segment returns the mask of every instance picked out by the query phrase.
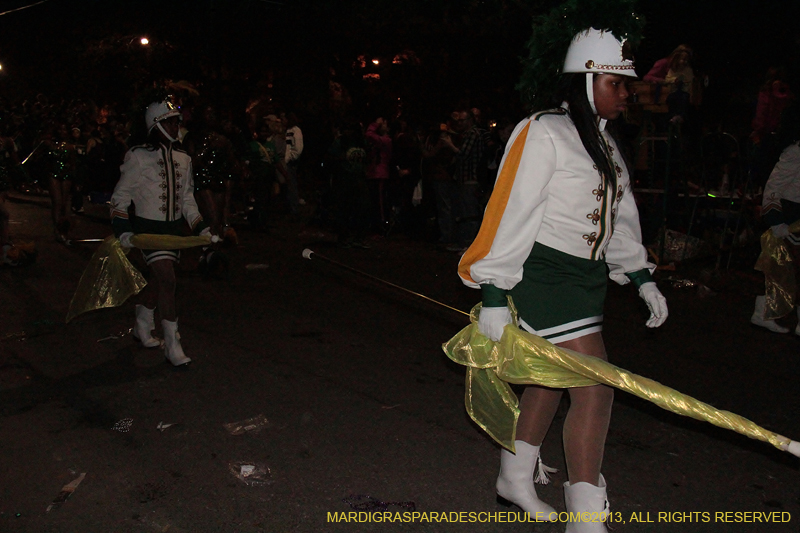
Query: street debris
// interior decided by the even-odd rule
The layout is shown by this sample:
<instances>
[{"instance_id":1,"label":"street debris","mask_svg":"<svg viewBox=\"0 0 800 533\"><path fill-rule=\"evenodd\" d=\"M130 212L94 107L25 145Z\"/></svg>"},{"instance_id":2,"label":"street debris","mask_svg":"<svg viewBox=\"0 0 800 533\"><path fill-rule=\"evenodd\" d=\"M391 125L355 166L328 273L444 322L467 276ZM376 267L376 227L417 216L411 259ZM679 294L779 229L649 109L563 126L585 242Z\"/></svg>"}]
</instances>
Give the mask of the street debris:
<instances>
[{"instance_id":1,"label":"street debris","mask_svg":"<svg viewBox=\"0 0 800 533\"><path fill-rule=\"evenodd\" d=\"M177 424L171 423L159 422L156 429L157 429L162 432L166 430L168 428Z\"/></svg>"},{"instance_id":2,"label":"street debris","mask_svg":"<svg viewBox=\"0 0 800 533\"><path fill-rule=\"evenodd\" d=\"M59 506L64 503L77 488L86 476L86 473L81 473L78 477L66 485L63 486L60 492L46 509L46 512L49 512L55 507Z\"/></svg>"},{"instance_id":3,"label":"street debris","mask_svg":"<svg viewBox=\"0 0 800 533\"><path fill-rule=\"evenodd\" d=\"M9 333L4 335L2 339L2 340L6 341L7 340L15 340L23 341L27 339L27 334L23 331L21 332Z\"/></svg>"},{"instance_id":4,"label":"street debris","mask_svg":"<svg viewBox=\"0 0 800 533\"><path fill-rule=\"evenodd\" d=\"M118 333L114 334L108 336L97 340L96 342L99 343L119 339L127 335L131 334L133 328L128 328L128 329Z\"/></svg>"},{"instance_id":5,"label":"street debris","mask_svg":"<svg viewBox=\"0 0 800 533\"><path fill-rule=\"evenodd\" d=\"M240 435L246 433L257 433L269 424L268 419L262 414L240 421L223 424L223 427L232 435Z\"/></svg>"},{"instance_id":6,"label":"street debris","mask_svg":"<svg viewBox=\"0 0 800 533\"><path fill-rule=\"evenodd\" d=\"M376 511L387 512L389 506L395 506L400 507L412 512L416 511L416 505L414 501L400 502L386 502L368 495L351 494L341 500L347 504L353 509L357 511L365 511L369 512Z\"/></svg>"},{"instance_id":7,"label":"street debris","mask_svg":"<svg viewBox=\"0 0 800 533\"><path fill-rule=\"evenodd\" d=\"M252 462L232 462L228 464L231 473L248 486L262 486L270 483L271 471L266 465Z\"/></svg>"},{"instance_id":8,"label":"street debris","mask_svg":"<svg viewBox=\"0 0 800 533\"><path fill-rule=\"evenodd\" d=\"M665 280L669 282L673 288L677 289L682 288L688 288L696 286L700 284L696 281L687 279L682 279L670 277Z\"/></svg>"},{"instance_id":9,"label":"street debris","mask_svg":"<svg viewBox=\"0 0 800 533\"><path fill-rule=\"evenodd\" d=\"M695 280L678 278L670 276L664 280L669 283L675 289L696 288L697 295L701 298L709 296L713 296L715 292L707 286L700 282Z\"/></svg>"},{"instance_id":10,"label":"street debris","mask_svg":"<svg viewBox=\"0 0 800 533\"><path fill-rule=\"evenodd\" d=\"M120 420L113 425L111 429L117 431L121 433L125 433L129 432L133 422L133 418L125 418Z\"/></svg>"}]
</instances>

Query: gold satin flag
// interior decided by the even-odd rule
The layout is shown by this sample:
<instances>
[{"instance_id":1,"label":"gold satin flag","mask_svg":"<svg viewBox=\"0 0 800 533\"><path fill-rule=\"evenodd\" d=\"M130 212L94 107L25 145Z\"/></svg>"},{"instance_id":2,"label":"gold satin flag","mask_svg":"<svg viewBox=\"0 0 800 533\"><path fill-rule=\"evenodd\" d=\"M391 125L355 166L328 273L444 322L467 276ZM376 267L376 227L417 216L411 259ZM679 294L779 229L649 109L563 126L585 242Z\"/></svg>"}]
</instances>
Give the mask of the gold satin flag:
<instances>
[{"instance_id":1,"label":"gold satin flag","mask_svg":"<svg viewBox=\"0 0 800 533\"><path fill-rule=\"evenodd\" d=\"M795 271L796 266L785 240L774 235L770 229L761 235L761 253L754 268L763 272L765 276L765 319L772 320L785 316L794 310L796 299L797 287ZM791 232L800 232L800 221L797 221L788 227Z\"/></svg>"},{"instance_id":2,"label":"gold satin flag","mask_svg":"<svg viewBox=\"0 0 800 533\"><path fill-rule=\"evenodd\" d=\"M97 309L121 306L131 296L137 294L146 286L147 282L141 274L130 262L126 256L127 251L120 244L118 239L110 235L103 242L93 256L82 275L68 311L66 319L67 323L80 314ZM168 235L139 234L132 236L132 244L141 249L175 250L210 244L210 237L203 236L195 237L179 237Z\"/></svg>"},{"instance_id":3,"label":"gold satin flag","mask_svg":"<svg viewBox=\"0 0 800 533\"><path fill-rule=\"evenodd\" d=\"M748 437L768 442L780 449L800 457L800 443L767 430L736 414L720 410L650 379L629 372L600 359L555 346L542 338L519 329L516 325L516 311L510 303L513 322L506 326L500 342L496 343L481 334L477 327L480 303L470 313L472 323L443 345L444 352L456 363L467 366L466 391L465 403L469 416L498 443L513 452L517 420L519 415L518 400L509 383L544 386L554 388L568 388L605 384L628 392L675 413L711 423L717 426L735 431Z\"/></svg>"}]
</instances>

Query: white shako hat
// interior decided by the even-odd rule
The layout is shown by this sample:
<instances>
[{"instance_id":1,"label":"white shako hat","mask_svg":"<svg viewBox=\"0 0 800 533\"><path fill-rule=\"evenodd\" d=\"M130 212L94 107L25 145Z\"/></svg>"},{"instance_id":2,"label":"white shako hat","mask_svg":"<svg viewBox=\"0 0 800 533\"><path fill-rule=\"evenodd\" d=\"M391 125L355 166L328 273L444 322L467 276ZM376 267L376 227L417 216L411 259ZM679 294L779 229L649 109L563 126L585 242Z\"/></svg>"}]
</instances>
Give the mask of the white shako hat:
<instances>
[{"instance_id":1,"label":"white shako hat","mask_svg":"<svg viewBox=\"0 0 800 533\"><path fill-rule=\"evenodd\" d=\"M146 109L145 118L148 130L148 133L161 121L174 116L181 116L179 109L172 104L169 100L163 100L165 101L151 103Z\"/></svg>"},{"instance_id":2,"label":"white shako hat","mask_svg":"<svg viewBox=\"0 0 800 533\"><path fill-rule=\"evenodd\" d=\"M610 32L590 28L575 35L568 49L562 71L564 73L604 73L632 77L637 77L633 61L624 50L625 45Z\"/></svg>"}]
</instances>

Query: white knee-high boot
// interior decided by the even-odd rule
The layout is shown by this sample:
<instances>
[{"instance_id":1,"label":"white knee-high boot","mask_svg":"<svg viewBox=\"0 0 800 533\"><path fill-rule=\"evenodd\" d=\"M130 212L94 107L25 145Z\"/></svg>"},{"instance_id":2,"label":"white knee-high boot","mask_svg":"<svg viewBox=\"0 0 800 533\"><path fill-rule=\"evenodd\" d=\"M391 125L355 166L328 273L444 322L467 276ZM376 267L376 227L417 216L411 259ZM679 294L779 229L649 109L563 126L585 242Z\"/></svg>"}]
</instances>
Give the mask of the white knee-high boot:
<instances>
[{"instance_id":1,"label":"white knee-high boot","mask_svg":"<svg viewBox=\"0 0 800 533\"><path fill-rule=\"evenodd\" d=\"M568 482L564 483L565 499L567 511L571 516L566 529L566 533L607 533L605 522L610 513L607 498L605 478L601 475L597 486L584 482L572 484ZM576 518L575 522L571 518Z\"/></svg>"},{"instance_id":2,"label":"white knee-high boot","mask_svg":"<svg viewBox=\"0 0 800 533\"><path fill-rule=\"evenodd\" d=\"M541 484L547 484L549 480L546 474L558 471L542 464L539 454L540 447L531 445L526 442L517 440L515 444L516 455L505 449L501 450L501 468L496 484L496 491L502 503L515 504L528 513L533 520L544 521L556 521L557 513L553 507L545 503L538 498L534 485L534 472L538 465L539 471L535 480Z\"/></svg>"},{"instance_id":3,"label":"white knee-high boot","mask_svg":"<svg viewBox=\"0 0 800 533\"><path fill-rule=\"evenodd\" d=\"M153 348L161 346L162 341L159 338L152 336L152 332L155 328L154 315L154 309L150 309L142 305L135 305L136 321L132 334L133 338L140 342L145 348Z\"/></svg>"},{"instance_id":4,"label":"white knee-high boot","mask_svg":"<svg viewBox=\"0 0 800 533\"><path fill-rule=\"evenodd\" d=\"M778 324L773 320L764 319L765 316L766 304L765 296L756 296L754 313L751 317L751 323L758 326L765 328L776 333L788 333L790 330Z\"/></svg>"},{"instance_id":5,"label":"white knee-high boot","mask_svg":"<svg viewBox=\"0 0 800 533\"><path fill-rule=\"evenodd\" d=\"M162 320L162 326L164 331L165 341L165 357L175 366L180 366L189 364L192 360L186 356L181 345L180 338L178 331L177 317L175 321Z\"/></svg>"}]
</instances>

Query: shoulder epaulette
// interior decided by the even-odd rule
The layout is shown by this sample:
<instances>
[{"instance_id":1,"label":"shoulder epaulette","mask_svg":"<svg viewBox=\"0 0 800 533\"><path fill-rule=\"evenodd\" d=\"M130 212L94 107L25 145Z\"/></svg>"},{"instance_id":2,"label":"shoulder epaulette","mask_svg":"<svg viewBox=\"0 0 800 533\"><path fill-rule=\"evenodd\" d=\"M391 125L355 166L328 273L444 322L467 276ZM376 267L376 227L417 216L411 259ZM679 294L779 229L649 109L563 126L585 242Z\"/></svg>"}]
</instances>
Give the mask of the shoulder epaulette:
<instances>
[{"instance_id":1,"label":"shoulder epaulette","mask_svg":"<svg viewBox=\"0 0 800 533\"><path fill-rule=\"evenodd\" d=\"M542 111L535 113L530 119L538 121L541 117L549 115L557 115L559 116L568 114L564 108L556 108L553 109Z\"/></svg>"},{"instance_id":2,"label":"shoulder epaulette","mask_svg":"<svg viewBox=\"0 0 800 533\"><path fill-rule=\"evenodd\" d=\"M140 144L138 145L133 146L128 150L133 151L134 151L138 149L144 149L148 151L155 151L155 148L148 144Z\"/></svg>"}]
</instances>

